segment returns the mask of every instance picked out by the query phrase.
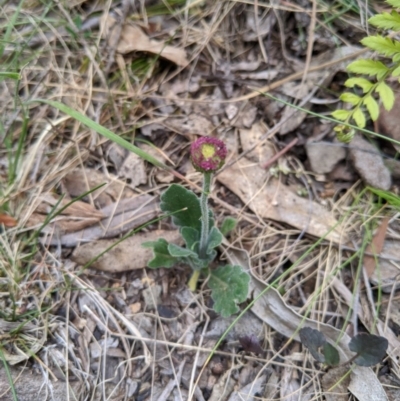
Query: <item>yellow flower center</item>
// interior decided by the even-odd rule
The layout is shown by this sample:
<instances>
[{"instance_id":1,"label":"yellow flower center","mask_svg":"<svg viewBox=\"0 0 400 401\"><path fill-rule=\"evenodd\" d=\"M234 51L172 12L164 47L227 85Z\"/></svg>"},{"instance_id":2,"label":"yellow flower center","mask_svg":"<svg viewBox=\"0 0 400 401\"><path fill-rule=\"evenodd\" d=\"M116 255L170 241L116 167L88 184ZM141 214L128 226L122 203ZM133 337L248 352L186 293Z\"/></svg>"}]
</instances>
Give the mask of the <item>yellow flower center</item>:
<instances>
[{"instance_id":1,"label":"yellow flower center","mask_svg":"<svg viewBox=\"0 0 400 401\"><path fill-rule=\"evenodd\" d=\"M213 157L215 153L215 148L213 145L205 144L203 144L201 152L205 159L208 159Z\"/></svg>"}]
</instances>

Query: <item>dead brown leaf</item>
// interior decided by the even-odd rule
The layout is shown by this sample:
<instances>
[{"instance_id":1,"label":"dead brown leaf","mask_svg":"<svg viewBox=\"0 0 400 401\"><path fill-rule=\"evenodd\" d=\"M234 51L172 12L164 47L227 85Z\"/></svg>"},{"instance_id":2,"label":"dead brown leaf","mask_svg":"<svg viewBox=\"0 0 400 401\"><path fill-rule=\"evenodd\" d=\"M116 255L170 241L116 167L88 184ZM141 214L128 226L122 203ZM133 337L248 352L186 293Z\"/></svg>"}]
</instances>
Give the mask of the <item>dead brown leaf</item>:
<instances>
[{"instance_id":1,"label":"dead brown leaf","mask_svg":"<svg viewBox=\"0 0 400 401\"><path fill-rule=\"evenodd\" d=\"M164 122L164 126L173 131L178 133L182 135L210 135L214 128L212 123L209 118L199 114L191 114L187 116L175 117L168 118Z\"/></svg>"},{"instance_id":2,"label":"dead brown leaf","mask_svg":"<svg viewBox=\"0 0 400 401\"><path fill-rule=\"evenodd\" d=\"M363 265L369 279L375 271L376 267L376 258L379 256L383 249L385 241L389 220L389 217L385 217L382 221L377 230L372 240L371 244L368 245L366 249L366 253L371 253L374 255L364 255Z\"/></svg>"},{"instance_id":3,"label":"dead brown leaf","mask_svg":"<svg viewBox=\"0 0 400 401\"><path fill-rule=\"evenodd\" d=\"M59 232L64 233L75 232L73 231L81 230L98 222L106 216L103 213L87 203L78 200L72 203L58 215L53 218L51 222L44 228L48 232L52 231L55 229ZM67 205L72 200L66 199L60 199L55 196L50 194L46 194L41 197L41 202L28 220L27 226L31 227L43 224L50 213L54 213Z\"/></svg>"},{"instance_id":4,"label":"dead brown leaf","mask_svg":"<svg viewBox=\"0 0 400 401\"><path fill-rule=\"evenodd\" d=\"M85 228L85 229L61 235L52 235L48 238L42 238L44 243L53 245L60 244L69 247L103 238L113 238L143 224L152 219L157 215L158 211L155 199L149 195L141 195L134 198L123 199L105 207L101 211L105 218L97 223ZM49 233L50 229L45 232Z\"/></svg>"},{"instance_id":5,"label":"dead brown leaf","mask_svg":"<svg viewBox=\"0 0 400 401\"><path fill-rule=\"evenodd\" d=\"M113 273L144 268L152 258L152 250L141 246L145 241L155 241L160 238L163 238L170 242L178 244L182 243L181 237L178 231L155 230L147 233L138 233L117 245L103 255L90 266L91 267L99 270ZM114 244L117 240L102 240L89 243L76 248L72 255L72 260L80 265L84 265L96 257L109 247Z\"/></svg>"},{"instance_id":6,"label":"dead brown leaf","mask_svg":"<svg viewBox=\"0 0 400 401\"><path fill-rule=\"evenodd\" d=\"M126 54L134 51L149 52L160 56L182 67L186 66L188 62L185 51L183 49L167 45L163 42L149 38L138 26L126 23L123 27L117 46L117 53ZM108 15L103 19L102 24L104 29L103 34L107 39L109 44L111 45L116 42L115 34L117 33L115 29L117 22L112 16Z\"/></svg>"},{"instance_id":7,"label":"dead brown leaf","mask_svg":"<svg viewBox=\"0 0 400 401\"><path fill-rule=\"evenodd\" d=\"M0 213L0 224L2 224L6 227L9 228L14 227L18 224L17 220L10 216L6 214L2 213Z\"/></svg>"},{"instance_id":8,"label":"dead brown leaf","mask_svg":"<svg viewBox=\"0 0 400 401\"><path fill-rule=\"evenodd\" d=\"M106 184L90 193L90 195L98 209L114 203L118 199L136 196L135 192L126 184L114 175L110 174L106 175L102 172L98 170L89 168L83 169L75 169L69 172L63 179L62 183L65 191L72 197L77 197L90 190L103 184ZM86 196L83 200L88 200L90 196Z\"/></svg>"},{"instance_id":9,"label":"dead brown leaf","mask_svg":"<svg viewBox=\"0 0 400 401\"><path fill-rule=\"evenodd\" d=\"M348 401L348 391L347 389L350 382L350 378L349 374L343 381L343 377L345 377L348 372L349 368L346 366L342 366L340 367L332 368L322 376L322 384L325 397L327 401Z\"/></svg>"},{"instance_id":10,"label":"dead brown leaf","mask_svg":"<svg viewBox=\"0 0 400 401\"><path fill-rule=\"evenodd\" d=\"M245 158L243 158L228 169L222 171L217 177L219 181L240 197L243 202L261 218L270 219L286 223L301 230L305 230L309 233L317 237L326 236L327 239L339 243L344 240L344 235L341 231L337 220L332 213L319 204L297 195L288 187L281 183L258 165ZM335 225L337 227L327 235L326 235Z\"/></svg>"}]
</instances>

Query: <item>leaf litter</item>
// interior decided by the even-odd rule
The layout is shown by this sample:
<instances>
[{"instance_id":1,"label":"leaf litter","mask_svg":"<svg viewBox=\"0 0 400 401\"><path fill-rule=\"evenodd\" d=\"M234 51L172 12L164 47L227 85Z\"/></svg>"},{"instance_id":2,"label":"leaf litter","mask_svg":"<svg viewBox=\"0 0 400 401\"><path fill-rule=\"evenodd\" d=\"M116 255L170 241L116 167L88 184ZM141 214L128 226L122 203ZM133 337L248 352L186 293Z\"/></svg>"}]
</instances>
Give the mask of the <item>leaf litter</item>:
<instances>
[{"instance_id":1,"label":"leaf litter","mask_svg":"<svg viewBox=\"0 0 400 401\"><path fill-rule=\"evenodd\" d=\"M252 307L206 364L208 357L226 325L216 327L217 318L210 309L210 294L200 289L195 295L187 289L188 272L185 266L157 271L144 269L147 249L137 246L145 238L176 234L169 220L157 222L113 248L82 273L80 268L132 230L160 215L155 206L157 198L176 175L157 169L117 148L111 151L110 143L85 126L46 106L31 106L25 158L15 184L9 187L1 203L14 221L1 231L0 302L5 323L25 324L25 329L5 328L4 353L7 363L26 361L22 377L30 377L30 388L53 387L54 400L131 397L145 400L168 399L195 399L204 400L273 398L302 399L331 396L331 387L344 377L341 371L326 384L318 372L298 342L297 329L307 322L339 346L342 358L348 353L345 340L358 324L389 339L388 357L381 368L398 377L396 314L397 224L391 219L375 271L378 275L371 288L367 279L360 288L355 279L357 262L352 261L363 241L363 215L376 219L375 199L362 197L362 205L349 211L363 188L350 173L347 188L327 170L309 173L310 159L303 148L310 138L316 139L327 126L321 120L260 95L267 87L273 95L315 111L329 112L341 79L336 75L360 48L348 45L355 40L343 30L337 40L322 22L316 31L310 68L304 77L306 49L295 29L300 26L308 39L309 9L272 6L231 3L190 4L158 13L146 0L140 10L111 5L112 17L104 9L102 17L109 29L116 15L123 13L114 62L107 71L116 31L99 28L99 20L90 23L92 1L77 1L66 9L60 3L50 14L52 18L66 17L70 30L49 29L41 24L46 45L37 49L34 63L24 63L19 90L12 83L2 82L2 106L6 128L13 127L13 141L24 125L15 117L13 93L19 93L23 101L31 96L60 100L141 147L148 140L158 156L185 177L185 185L195 187L200 177L188 168L187 145L200 134L235 141L227 168L216 178L213 204L218 220L233 213L239 223L229 235L230 243L250 252L242 261L253 275L253 298L272 282L277 282ZM386 399L387 384L369 368L355 367L348 383L339 389L344 399L349 399L348 390L361 401ZM22 241L29 227L40 225L59 201L59 207L102 184L106 184L78 200L47 224L36 247ZM261 343L267 354L239 356L243 336ZM261 167L295 139L295 145L265 169ZM388 173L365 182L389 185ZM7 4L0 6L10 22L16 9ZM287 274L289 266L310 248L312 252ZM348 154L336 164L348 173L350 161ZM390 287L382 285L382 276L392 267ZM2 186L7 175L2 150L0 172ZM220 255L232 259L238 253L229 246ZM382 309L374 295L385 287L391 291L382 295ZM16 381L16 391L29 395L29 387ZM382 210L394 217L395 208L381 204ZM378 142L374 158L388 149ZM333 144L332 126L323 139ZM8 379L2 376L1 389L9 389ZM362 25L352 18L357 36ZM314 249L315 240L324 236L325 240ZM28 263L24 257L32 252L35 257ZM25 19L19 26L33 29ZM354 308L351 323L345 317ZM42 375L31 374L39 365ZM16 51L9 42L7 54ZM31 349L37 359L29 358Z\"/></svg>"}]
</instances>

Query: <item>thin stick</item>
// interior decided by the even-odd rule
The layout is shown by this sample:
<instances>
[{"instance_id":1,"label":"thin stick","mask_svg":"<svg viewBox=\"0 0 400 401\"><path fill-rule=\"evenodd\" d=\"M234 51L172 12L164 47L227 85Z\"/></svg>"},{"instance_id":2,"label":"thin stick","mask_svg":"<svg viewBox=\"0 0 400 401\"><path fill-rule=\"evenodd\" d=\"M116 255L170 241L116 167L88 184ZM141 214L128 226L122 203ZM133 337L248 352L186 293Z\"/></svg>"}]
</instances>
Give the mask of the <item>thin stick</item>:
<instances>
[{"instance_id":1,"label":"thin stick","mask_svg":"<svg viewBox=\"0 0 400 401\"><path fill-rule=\"evenodd\" d=\"M280 157L286 153L298 142L298 138L294 138L292 141L281 150L277 153L270 159L261 166L262 168L266 169L268 168L277 161Z\"/></svg>"}]
</instances>

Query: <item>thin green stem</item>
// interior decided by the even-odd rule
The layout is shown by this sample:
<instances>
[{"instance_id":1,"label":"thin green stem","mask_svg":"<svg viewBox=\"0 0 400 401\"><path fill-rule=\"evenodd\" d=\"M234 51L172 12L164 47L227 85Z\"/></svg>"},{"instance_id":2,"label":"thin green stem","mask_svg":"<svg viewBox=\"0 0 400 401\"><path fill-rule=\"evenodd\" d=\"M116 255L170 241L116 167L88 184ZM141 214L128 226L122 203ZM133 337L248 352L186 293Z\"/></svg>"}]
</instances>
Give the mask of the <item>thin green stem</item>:
<instances>
[{"instance_id":1,"label":"thin green stem","mask_svg":"<svg viewBox=\"0 0 400 401\"><path fill-rule=\"evenodd\" d=\"M211 182L212 176L212 172L205 172L204 175L202 192L200 201L202 218L201 225L201 233L199 255L202 260L206 257L207 245L208 241L209 229L209 217L208 202L208 198L210 191Z\"/></svg>"}]
</instances>

